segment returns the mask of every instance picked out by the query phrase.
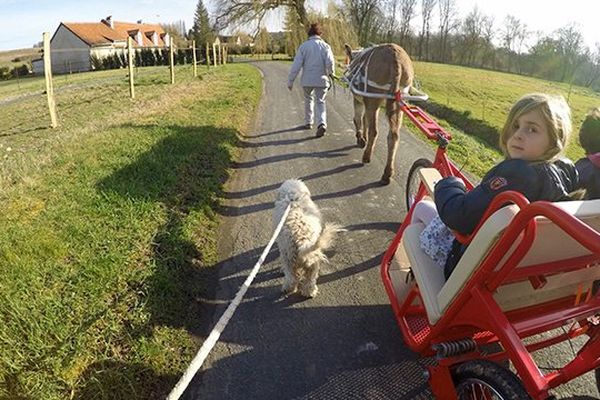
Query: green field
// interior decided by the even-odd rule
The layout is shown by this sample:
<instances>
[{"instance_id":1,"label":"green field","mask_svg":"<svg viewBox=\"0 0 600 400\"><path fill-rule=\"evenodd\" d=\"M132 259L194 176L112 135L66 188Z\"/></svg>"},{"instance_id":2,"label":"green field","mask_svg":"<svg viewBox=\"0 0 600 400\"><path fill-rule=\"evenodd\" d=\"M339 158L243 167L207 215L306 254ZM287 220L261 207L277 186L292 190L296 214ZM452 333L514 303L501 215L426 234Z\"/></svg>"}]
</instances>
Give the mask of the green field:
<instances>
[{"instance_id":1,"label":"green field","mask_svg":"<svg viewBox=\"0 0 600 400\"><path fill-rule=\"evenodd\" d=\"M44 95L0 106L0 265L0 399L136 399L165 398L198 349L191 332L199 332L201 298L208 297L214 288L212 266L216 261L216 233L221 186L228 176L228 167L237 154L237 137L252 119L261 94L260 74L253 67L242 64L203 70L201 78L192 79L190 67L177 67L177 84L170 85L167 67L140 70L135 100L129 100L127 79L123 70L77 75L77 84L57 93L60 128L50 130Z\"/></svg>"},{"instance_id":2,"label":"green field","mask_svg":"<svg viewBox=\"0 0 600 400\"><path fill-rule=\"evenodd\" d=\"M585 115L590 108L600 106L600 94L584 88L561 83L545 81L539 79L504 73L449 65L420 62L416 62L415 67L417 78L423 89L429 94L432 102L448 107L462 115L462 119L467 120L465 125L469 125L470 120L480 120L499 131L504 123L507 114L512 104L523 95L532 92L540 92L563 95L567 99L572 111L572 119L574 131L567 149L567 154L570 158L577 159L582 156L583 152L578 142L578 130ZM479 132L475 130L468 132L471 136L478 136Z\"/></svg>"}]
</instances>

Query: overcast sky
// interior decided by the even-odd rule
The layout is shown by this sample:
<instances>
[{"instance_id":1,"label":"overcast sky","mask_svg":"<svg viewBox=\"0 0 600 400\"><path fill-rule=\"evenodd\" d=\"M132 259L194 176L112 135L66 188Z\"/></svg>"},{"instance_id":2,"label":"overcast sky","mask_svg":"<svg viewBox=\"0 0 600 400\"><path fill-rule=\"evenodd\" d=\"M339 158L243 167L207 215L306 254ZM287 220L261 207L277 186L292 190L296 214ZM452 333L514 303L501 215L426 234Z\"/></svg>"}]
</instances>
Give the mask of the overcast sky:
<instances>
[{"instance_id":1,"label":"overcast sky","mask_svg":"<svg viewBox=\"0 0 600 400\"><path fill-rule=\"evenodd\" d=\"M114 20L134 22L141 19L145 22L173 22L184 19L187 29L191 27L197 0L106 0L100 1L86 0L0 0L0 25L3 29L0 38L0 50L31 47L35 43L41 41L42 32L47 31L53 33L61 22L92 22L97 21L111 14ZM477 6L482 14L494 16L497 31L508 12L528 25L529 30L550 33L571 22L576 23L583 34L587 45L593 47L596 42L600 42L600 28L599 23L600 1L596 0L499 0L457 0L461 18ZM268 19L268 29L273 30L280 30L282 26L279 21L284 13L276 13ZM326 12L327 0L308 0L308 5ZM418 15L413 22L413 27L417 27L420 18ZM437 24L437 15L434 15L434 28ZM211 10L212 4L206 0L207 7Z\"/></svg>"}]
</instances>

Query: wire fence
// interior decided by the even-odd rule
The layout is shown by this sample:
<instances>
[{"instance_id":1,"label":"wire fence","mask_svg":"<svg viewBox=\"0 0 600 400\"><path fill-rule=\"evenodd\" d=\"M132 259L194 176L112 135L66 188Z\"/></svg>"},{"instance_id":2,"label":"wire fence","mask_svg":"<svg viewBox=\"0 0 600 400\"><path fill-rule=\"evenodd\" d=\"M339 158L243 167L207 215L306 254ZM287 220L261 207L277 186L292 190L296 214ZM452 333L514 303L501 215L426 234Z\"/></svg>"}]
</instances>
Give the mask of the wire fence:
<instances>
[{"instance_id":1,"label":"wire fence","mask_svg":"<svg viewBox=\"0 0 600 400\"><path fill-rule=\"evenodd\" d=\"M99 101L98 91L113 87L115 96L126 96L128 86L129 97L134 99L136 86L142 90L151 85L175 84L177 74L185 74L186 80L191 76L195 78L202 69L206 70L227 63L227 47L219 43L196 46L194 41L190 47L176 48L171 41L167 47L134 47L131 39L126 47L111 48L78 47L58 48L50 46L49 35L44 34L44 55L42 59L32 61L34 75L23 77L18 75L13 79L0 82L0 137L19 134L67 123L61 110L72 106L71 100L87 102Z\"/></svg>"}]
</instances>

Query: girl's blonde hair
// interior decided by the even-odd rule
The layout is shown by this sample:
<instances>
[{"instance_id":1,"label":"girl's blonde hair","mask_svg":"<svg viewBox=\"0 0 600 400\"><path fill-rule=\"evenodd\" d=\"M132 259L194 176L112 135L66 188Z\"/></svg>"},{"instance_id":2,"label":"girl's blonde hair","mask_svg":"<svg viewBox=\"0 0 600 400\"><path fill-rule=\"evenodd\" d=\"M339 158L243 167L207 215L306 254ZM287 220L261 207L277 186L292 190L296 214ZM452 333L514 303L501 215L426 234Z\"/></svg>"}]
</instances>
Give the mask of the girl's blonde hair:
<instances>
[{"instance_id":1,"label":"girl's blonde hair","mask_svg":"<svg viewBox=\"0 0 600 400\"><path fill-rule=\"evenodd\" d=\"M533 110L539 110L546 124L550 140L550 147L542 156L540 161L548 161L553 159L559 155L566 147L571 130L571 116L570 109L563 97L558 95L554 96L541 93L532 93L524 96L517 101L512 107L500 135L500 146L506 158L510 158L506 147L509 139L514 133L514 126L519 117Z\"/></svg>"}]
</instances>

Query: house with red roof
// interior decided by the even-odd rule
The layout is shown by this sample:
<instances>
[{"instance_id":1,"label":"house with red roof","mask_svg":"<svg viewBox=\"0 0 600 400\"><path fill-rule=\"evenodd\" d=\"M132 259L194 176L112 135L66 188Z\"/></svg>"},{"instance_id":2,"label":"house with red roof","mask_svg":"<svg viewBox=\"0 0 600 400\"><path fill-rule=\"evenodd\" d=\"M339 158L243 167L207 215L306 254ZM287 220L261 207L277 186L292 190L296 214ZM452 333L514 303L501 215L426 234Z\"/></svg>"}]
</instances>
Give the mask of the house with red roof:
<instances>
[{"instance_id":1,"label":"house with red roof","mask_svg":"<svg viewBox=\"0 0 600 400\"><path fill-rule=\"evenodd\" d=\"M127 39L131 36L135 48L163 48L168 47L170 38L168 33L158 24L134 23L113 21L111 15L99 22L85 23L73 22L61 22L50 42L53 73L64 73L88 71L92 69L92 57L102 59L114 54L123 54L127 46Z\"/></svg>"}]
</instances>

